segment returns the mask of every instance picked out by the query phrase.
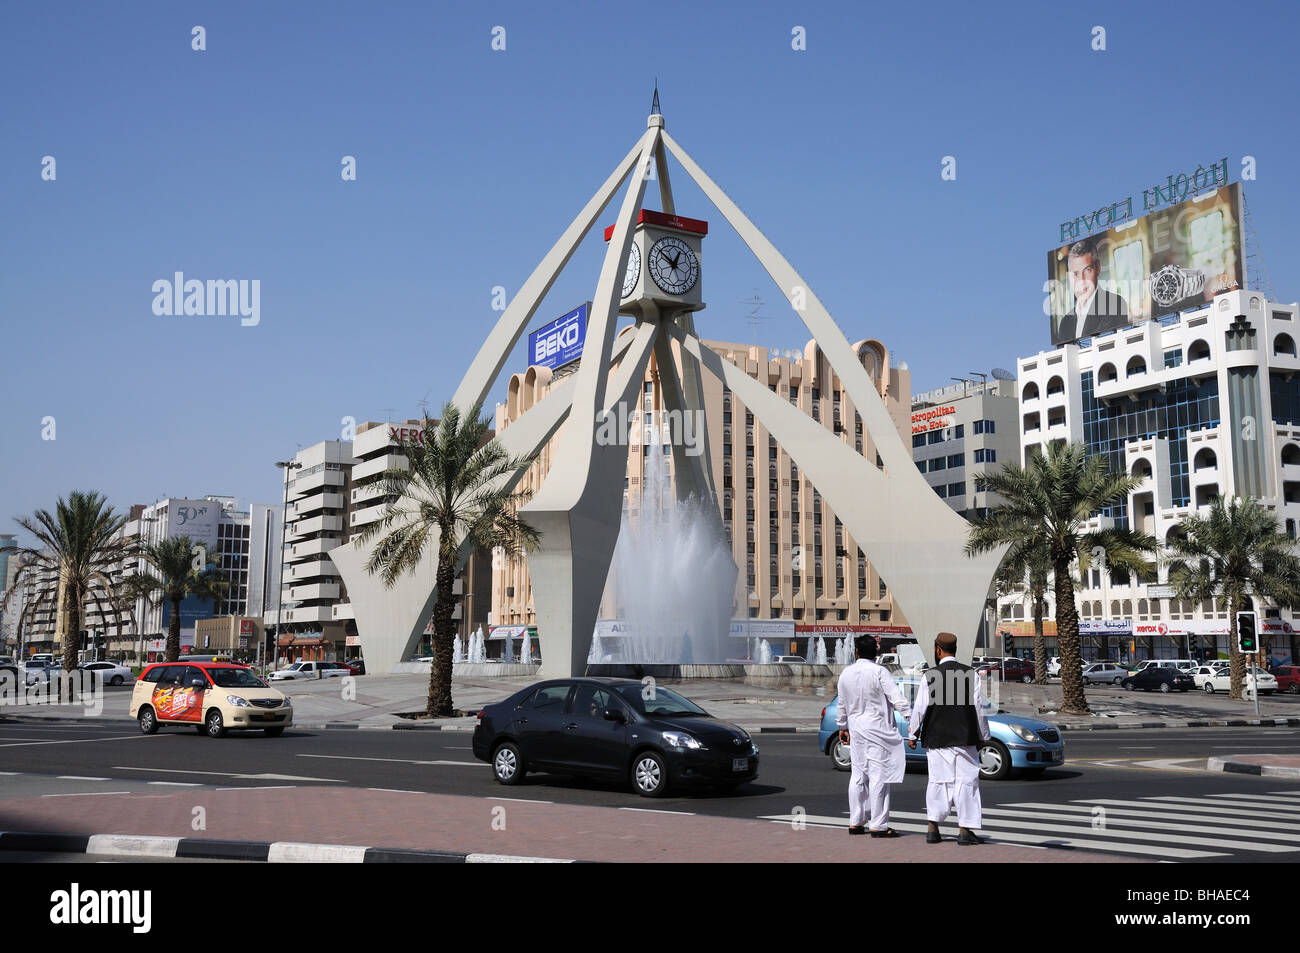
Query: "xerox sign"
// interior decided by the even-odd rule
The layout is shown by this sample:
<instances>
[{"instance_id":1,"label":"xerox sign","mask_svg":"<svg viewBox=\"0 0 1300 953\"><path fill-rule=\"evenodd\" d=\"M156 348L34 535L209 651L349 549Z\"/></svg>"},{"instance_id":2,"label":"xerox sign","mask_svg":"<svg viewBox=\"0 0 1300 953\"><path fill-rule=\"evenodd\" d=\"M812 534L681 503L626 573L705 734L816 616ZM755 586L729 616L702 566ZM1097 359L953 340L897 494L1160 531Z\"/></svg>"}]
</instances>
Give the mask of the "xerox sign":
<instances>
[{"instance_id":1,"label":"xerox sign","mask_svg":"<svg viewBox=\"0 0 1300 953\"><path fill-rule=\"evenodd\" d=\"M529 335L528 361L530 365L543 366L556 369L578 359L582 351L590 306L589 301Z\"/></svg>"}]
</instances>

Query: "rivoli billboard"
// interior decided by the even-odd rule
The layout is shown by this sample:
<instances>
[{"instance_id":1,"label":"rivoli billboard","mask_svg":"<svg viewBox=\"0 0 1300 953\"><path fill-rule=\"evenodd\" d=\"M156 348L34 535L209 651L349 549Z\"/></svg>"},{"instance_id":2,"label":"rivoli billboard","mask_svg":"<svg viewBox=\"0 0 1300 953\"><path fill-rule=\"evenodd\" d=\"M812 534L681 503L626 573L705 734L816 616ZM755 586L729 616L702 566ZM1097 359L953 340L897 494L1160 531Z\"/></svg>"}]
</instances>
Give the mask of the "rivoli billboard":
<instances>
[{"instance_id":1,"label":"rivoli billboard","mask_svg":"<svg viewBox=\"0 0 1300 953\"><path fill-rule=\"evenodd\" d=\"M1048 254L1047 303L1052 345L1057 346L1195 307L1211 300L1218 293L1245 287L1241 184L1232 184L1052 249Z\"/></svg>"}]
</instances>

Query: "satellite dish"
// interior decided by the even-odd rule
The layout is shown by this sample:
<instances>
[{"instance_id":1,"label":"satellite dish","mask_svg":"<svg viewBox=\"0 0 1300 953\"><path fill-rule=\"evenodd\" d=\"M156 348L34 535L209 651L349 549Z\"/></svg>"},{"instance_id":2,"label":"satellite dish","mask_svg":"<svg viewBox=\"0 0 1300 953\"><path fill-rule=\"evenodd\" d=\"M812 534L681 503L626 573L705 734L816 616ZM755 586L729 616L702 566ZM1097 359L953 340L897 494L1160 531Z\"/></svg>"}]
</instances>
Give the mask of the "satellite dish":
<instances>
[{"instance_id":1,"label":"satellite dish","mask_svg":"<svg viewBox=\"0 0 1300 953\"><path fill-rule=\"evenodd\" d=\"M1016 380L1016 376L1008 370L1001 368L994 368L991 373L994 379L1006 381L1012 381Z\"/></svg>"}]
</instances>

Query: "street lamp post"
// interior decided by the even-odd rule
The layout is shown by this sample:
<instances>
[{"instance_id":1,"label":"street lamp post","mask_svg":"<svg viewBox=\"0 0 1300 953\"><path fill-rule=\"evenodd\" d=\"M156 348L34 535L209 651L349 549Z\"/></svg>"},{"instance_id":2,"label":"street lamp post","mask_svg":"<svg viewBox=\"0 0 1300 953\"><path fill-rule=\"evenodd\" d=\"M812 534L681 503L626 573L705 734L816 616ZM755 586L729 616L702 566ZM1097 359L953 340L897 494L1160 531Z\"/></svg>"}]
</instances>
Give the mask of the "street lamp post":
<instances>
[{"instance_id":1,"label":"street lamp post","mask_svg":"<svg viewBox=\"0 0 1300 953\"><path fill-rule=\"evenodd\" d=\"M284 489L282 511L282 533L280 547L280 556L278 569L279 575L276 604L277 608L275 630L275 643L277 647L276 655L271 656L273 660L278 654L278 640L281 633L282 623L281 615L283 610L282 597L284 554L287 541L287 500L289 480L289 471L301 468L302 463L292 461L278 461L275 465L283 471Z\"/></svg>"},{"instance_id":2,"label":"street lamp post","mask_svg":"<svg viewBox=\"0 0 1300 953\"><path fill-rule=\"evenodd\" d=\"M139 597L140 611L137 616L137 645L136 660L143 668L143 631L145 614L148 608L148 599L143 595ZM142 515L139 520L140 524L139 536L141 545L145 544L144 536L146 523L155 523L159 521L157 517L146 517ZM147 567L142 555L138 555L139 561L138 572L143 573Z\"/></svg>"}]
</instances>

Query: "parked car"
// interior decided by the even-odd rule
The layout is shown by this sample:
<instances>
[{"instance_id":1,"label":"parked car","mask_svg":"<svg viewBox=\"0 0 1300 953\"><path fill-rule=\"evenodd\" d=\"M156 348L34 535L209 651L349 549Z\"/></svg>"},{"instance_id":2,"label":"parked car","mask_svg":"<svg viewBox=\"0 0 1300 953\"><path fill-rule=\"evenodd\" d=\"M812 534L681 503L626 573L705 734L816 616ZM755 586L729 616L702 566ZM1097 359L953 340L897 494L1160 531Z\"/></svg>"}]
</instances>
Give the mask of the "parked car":
<instances>
[{"instance_id":1,"label":"parked car","mask_svg":"<svg viewBox=\"0 0 1300 953\"><path fill-rule=\"evenodd\" d=\"M1164 667L1188 673L1198 667L1197 663L1190 659L1149 659L1141 662L1135 671L1139 672L1154 667Z\"/></svg>"},{"instance_id":2,"label":"parked car","mask_svg":"<svg viewBox=\"0 0 1300 953\"><path fill-rule=\"evenodd\" d=\"M1004 681L1020 681L1027 684L1033 682L1035 675L1035 668L1032 662L1017 658L1008 658L1002 660L1000 664L996 661L978 670L981 675L997 674Z\"/></svg>"},{"instance_id":3,"label":"parked car","mask_svg":"<svg viewBox=\"0 0 1300 953\"><path fill-rule=\"evenodd\" d=\"M773 662L777 663L798 664L807 664L805 657L794 655L781 655L773 657Z\"/></svg>"},{"instance_id":4,"label":"parked car","mask_svg":"<svg viewBox=\"0 0 1300 953\"><path fill-rule=\"evenodd\" d=\"M1273 672L1277 685L1277 691L1285 691L1292 694L1300 694L1300 666L1292 664L1277 666Z\"/></svg>"},{"instance_id":5,"label":"parked car","mask_svg":"<svg viewBox=\"0 0 1300 953\"><path fill-rule=\"evenodd\" d=\"M1148 666L1124 677L1121 683L1126 690L1141 689L1145 691L1157 690L1163 693L1174 691L1186 692L1195 686L1191 675L1185 674L1174 668L1163 666Z\"/></svg>"},{"instance_id":6,"label":"parked car","mask_svg":"<svg viewBox=\"0 0 1300 953\"><path fill-rule=\"evenodd\" d=\"M349 673L346 668L334 669L334 663L313 661L294 662L287 668L275 671L270 674L269 679L277 681L288 680L318 679L328 677L340 677Z\"/></svg>"},{"instance_id":7,"label":"parked car","mask_svg":"<svg viewBox=\"0 0 1300 953\"><path fill-rule=\"evenodd\" d=\"M1032 717L1001 713L987 715L991 740L979 746L980 776L982 780L1004 780L1015 770L1022 770L1031 775L1040 775L1049 767L1059 767L1065 763L1064 745L1060 731L1056 726ZM838 714L838 696L823 709L818 737L819 749L830 757L832 765L836 770L852 770L848 749L840 742L836 721ZM918 742L916 749L904 748L908 764L926 763L925 747ZM907 737L908 722L897 712L895 718L900 735Z\"/></svg>"},{"instance_id":8,"label":"parked car","mask_svg":"<svg viewBox=\"0 0 1300 953\"><path fill-rule=\"evenodd\" d=\"M230 730L264 730L268 736L278 736L291 725L293 716L291 700L265 683L247 667L224 663L164 663L153 663L144 669L133 690L130 711L143 734L153 735L162 727L174 725L195 727L200 733L217 739Z\"/></svg>"},{"instance_id":9,"label":"parked car","mask_svg":"<svg viewBox=\"0 0 1300 953\"><path fill-rule=\"evenodd\" d=\"M495 780L502 785L518 785L529 771L623 779L641 796L658 797L679 786L708 783L729 790L758 777L759 749L744 729L714 717L676 692L658 686L646 699L641 681L609 678L576 678L546 681L528 687L480 711L471 743L475 757L491 764Z\"/></svg>"},{"instance_id":10,"label":"parked car","mask_svg":"<svg viewBox=\"0 0 1300 953\"><path fill-rule=\"evenodd\" d=\"M47 656L41 661L34 661L30 659L22 665L24 685L34 685L49 680L51 673L59 671L61 667L57 662Z\"/></svg>"},{"instance_id":11,"label":"parked car","mask_svg":"<svg viewBox=\"0 0 1300 953\"><path fill-rule=\"evenodd\" d=\"M134 681L135 677L131 668L110 661L99 661L97 662L85 662L78 666L79 670L95 673L97 679L109 685L121 685L128 681Z\"/></svg>"},{"instance_id":12,"label":"parked car","mask_svg":"<svg viewBox=\"0 0 1300 953\"><path fill-rule=\"evenodd\" d=\"M1118 665L1108 662L1090 663L1083 670L1082 675L1083 685L1098 683L1119 685L1128 672Z\"/></svg>"},{"instance_id":13,"label":"parked car","mask_svg":"<svg viewBox=\"0 0 1300 953\"><path fill-rule=\"evenodd\" d=\"M1208 694L1213 694L1219 691L1227 692L1231 690L1231 679L1230 668L1227 664L1221 667L1213 667L1214 674L1202 678L1199 687ZM1253 683L1258 682L1258 693L1263 694L1272 694L1278 690L1278 683L1275 677L1260 667L1248 667L1244 687L1248 689Z\"/></svg>"}]
</instances>

